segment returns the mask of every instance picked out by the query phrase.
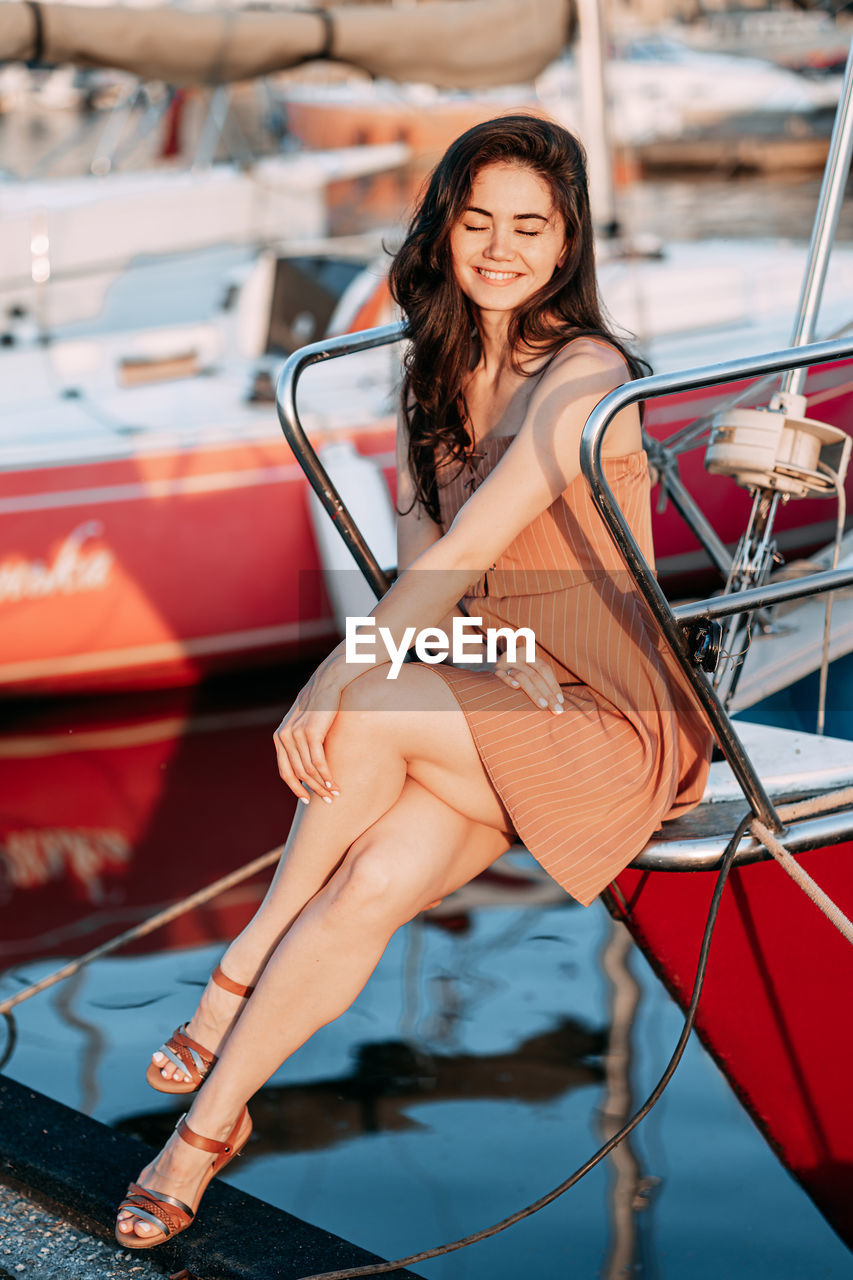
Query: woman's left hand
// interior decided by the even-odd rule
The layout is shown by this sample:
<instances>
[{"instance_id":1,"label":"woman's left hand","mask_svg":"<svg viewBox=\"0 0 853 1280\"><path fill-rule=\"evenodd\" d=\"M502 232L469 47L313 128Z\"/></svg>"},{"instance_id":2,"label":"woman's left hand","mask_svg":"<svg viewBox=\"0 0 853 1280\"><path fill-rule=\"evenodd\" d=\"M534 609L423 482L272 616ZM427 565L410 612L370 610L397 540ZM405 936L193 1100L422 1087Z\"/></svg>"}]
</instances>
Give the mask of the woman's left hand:
<instances>
[{"instance_id":1,"label":"woman's left hand","mask_svg":"<svg viewBox=\"0 0 853 1280\"><path fill-rule=\"evenodd\" d=\"M494 666L494 674L514 688L520 688L538 706L543 709L550 709L553 714L562 714L564 707L564 696L553 670L548 662L538 657L531 663L519 660L510 662L505 651L498 659Z\"/></svg>"},{"instance_id":2,"label":"woman's left hand","mask_svg":"<svg viewBox=\"0 0 853 1280\"><path fill-rule=\"evenodd\" d=\"M339 711L341 688L319 668L302 689L274 734L275 748L280 776L300 800L307 804L310 800L305 790L310 790L329 803L339 790L329 768L324 749L324 742Z\"/></svg>"}]
</instances>

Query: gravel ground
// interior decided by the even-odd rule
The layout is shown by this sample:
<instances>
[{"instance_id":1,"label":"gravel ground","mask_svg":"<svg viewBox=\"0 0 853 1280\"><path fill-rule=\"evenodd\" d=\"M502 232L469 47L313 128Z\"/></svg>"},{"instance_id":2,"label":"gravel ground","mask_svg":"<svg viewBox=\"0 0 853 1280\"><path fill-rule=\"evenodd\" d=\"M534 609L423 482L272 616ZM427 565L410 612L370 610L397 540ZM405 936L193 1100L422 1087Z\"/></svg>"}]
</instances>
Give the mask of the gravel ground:
<instances>
[{"instance_id":1,"label":"gravel ground","mask_svg":"<svg viewBox=\"0 0 853 1280\"><path fill-rule=\"evenodd\" d=\"M125 1250L90 1235L44 1208L41 1204L19 1191L0 1183L0 1280L155 1280L161 1280L166 1273L145 1255Z\"/></svg>"}]
</instances>

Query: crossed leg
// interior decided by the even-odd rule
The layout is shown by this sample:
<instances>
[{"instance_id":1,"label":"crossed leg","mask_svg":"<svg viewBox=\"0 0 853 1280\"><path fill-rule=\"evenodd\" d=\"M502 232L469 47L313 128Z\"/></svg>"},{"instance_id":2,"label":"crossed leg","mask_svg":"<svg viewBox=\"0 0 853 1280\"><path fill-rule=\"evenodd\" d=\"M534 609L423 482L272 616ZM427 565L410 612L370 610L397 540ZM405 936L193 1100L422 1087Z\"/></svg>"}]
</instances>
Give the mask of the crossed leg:
<instances>
[{"instance_id":1,"label":"crossed leg","mask_svg":"<svg viewBox=\"0 0 853 1280\"><path fill-rule=\"evenodd\" d=\"M396 929L431 903L471 880L510 847L511 822L483 767L464 716L445 682L428 668L409 665L394 683L375 671L350 685L327 743L327 757L342 794L329 806L316 799L299 808L279 869L257 915L222 958L224 972L243 984L257 980L256 990L224 1040L218 1065L197 1095L187 1120L196 1132L217 1140L226 1138L246 1101L311 1034L344 1011L363 987ZM191 1204L209 1158L173 1137L137 1181ZM119 1219L121 1232L147 1237L158 1229L126 1212Z\"/></svg>"}]
</instances>

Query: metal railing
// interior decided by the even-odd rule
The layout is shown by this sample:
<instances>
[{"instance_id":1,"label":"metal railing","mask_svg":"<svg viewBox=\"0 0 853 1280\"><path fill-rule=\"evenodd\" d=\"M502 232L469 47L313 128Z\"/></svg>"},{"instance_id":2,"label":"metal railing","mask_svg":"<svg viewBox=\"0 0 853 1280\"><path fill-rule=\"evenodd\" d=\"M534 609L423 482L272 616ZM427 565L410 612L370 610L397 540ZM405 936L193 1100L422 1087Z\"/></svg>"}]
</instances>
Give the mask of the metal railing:
<instances>
[{"instance_id":1,"label":"metal railing","mask_svg":"<svg viewBox=\"0 0 853 1280\"><path fill-rule=\"evenodd\" d=\"M376 560L319 460L306 435L298 414L296 396L299 379L306 369L315 364L400 341L405 338L405 326L401 322L329 339L300 348L285 363L277 383L276 408L284 434L311 485L376 596L380 598L390 585L390 580Z\"/></svg>"},{"instance_id":2,"label":"metal railing","mask_svg":"<svg viewBox=\"0 0 853 1280\"><path fill-rule=\"evenodd\" d=\"M655 375L624 384L605 397L593 411L584 427L580 445L581 467L596 504L613 539L625 559L629 571L704 712L754 815L775 832L783 826L712 684L693 660L684 629L685 624L853 585L853 570L831 571L722 596L673 609L662 592L654 572L644 558L602 472L601 452L605 433L620 410L641 401L705 387L853 357L853 336L668 374ZM287 360L277 383L276 407L284 434L322 504L378 598L390 584L325 471L305 433L298 414L296 395L300 375L312 365L405 339L405 326L397 323L303 347Z\"/></svg>"},{"instance_id":3,"label":"metal railing","mask_svg":"<svg viewBox=\"0 0 853 1280\"><path fill-rule=\"evenodd\" d=\"M606 525L667 644L682 669L755 816L774 831L782 829L778 816L739 738L732 721L705 673L694 664L682 626L666 599L650 566L645 560L602 472L601 453L604 435L619 411L645 400L772 373L853 357L853 338L784 349L770 355L753 356L671 374L655 375L624 384L607 395L592 411L583 430L580 446L581 468ZM795 584L780 583L761 588L761 603L766 606L775 602L774 596L791 598L791 594L780 590ZM691 619L707 617L716 605L715 599L690 606ZM822 591L849 584L849 575L842 572L833 584L828 574L820 574ZM737 613L744 606L738 592L727 598L738 603Z\"/></svg>"}]
</instances>

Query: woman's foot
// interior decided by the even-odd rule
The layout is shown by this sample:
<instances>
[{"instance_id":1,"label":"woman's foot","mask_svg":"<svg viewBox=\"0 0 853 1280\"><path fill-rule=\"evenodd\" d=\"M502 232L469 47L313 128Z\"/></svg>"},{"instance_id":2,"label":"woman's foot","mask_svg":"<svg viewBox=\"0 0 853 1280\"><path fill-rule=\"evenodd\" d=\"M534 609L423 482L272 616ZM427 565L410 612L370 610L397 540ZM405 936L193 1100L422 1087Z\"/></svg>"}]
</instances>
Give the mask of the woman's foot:
<instances>
[{"instance_id":1,"label":"woman's foot","mask_svg":"<svg viewBox=\"0 0 853 1280\"><path fill-rule=\"evenodd\" d=\"M141 1212L135 1212L133 1205L119 1209L116 1225L116 1238L130 1247L143 1247L143 1243L158 1244L187 1227L192 1221L202 1195L213 1175L225 1166L244 1146L251 1132L251 1121L244 1107L236 1122L230 1119L223 1125L207 1126L208 1131L202 1138L182 1120L160 1153L141 1173L137 1182L130 1185L129 1196ZM156 1193L147 1198L145 1193Z\"/></svg>"},{"instance_id":2,"label":"woman's foot","mask_svg":"<svg viewBox=\"0 0 853 1280\"><path fill-rule=\"evenodd\" d=\"M196 1010L189 1022L183 1025L171 1040L154 1053L147 1077L154 1088L158 1088L158 1078L177 1086L186 1086L186 1092L197 1088L208 1073L238 1018L253 987L245 987L228 978L217 965L202 995ZM162 1050L170 1048L172 1056Z\"/></svg>"}]
</instances>

